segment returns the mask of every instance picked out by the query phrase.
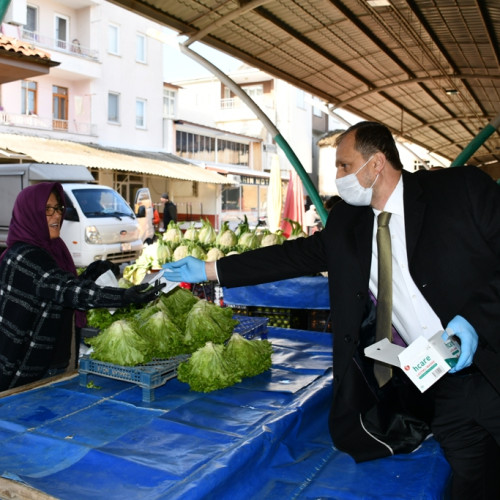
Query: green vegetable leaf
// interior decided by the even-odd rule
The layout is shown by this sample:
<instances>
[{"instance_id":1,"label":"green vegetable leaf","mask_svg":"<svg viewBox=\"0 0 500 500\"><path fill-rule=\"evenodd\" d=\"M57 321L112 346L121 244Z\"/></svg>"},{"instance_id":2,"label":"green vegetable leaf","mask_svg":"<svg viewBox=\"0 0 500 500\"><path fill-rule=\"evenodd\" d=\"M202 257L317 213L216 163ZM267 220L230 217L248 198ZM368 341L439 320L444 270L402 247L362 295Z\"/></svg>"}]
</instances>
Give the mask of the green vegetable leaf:
<instances>
[{"instance_id":1,"label":"green vegetable leaf","mask_svg":"<svg viewBox=\"0 0 500 500\"><path fill-rule=\"evenodd\" d=\"M148 341L150 355L154 358L169 358L186 352L183 342L183 335L180 329L173 322L165 311L159 310L151 316L138 330L143 337Z\"/></svg>"},{"instance_id":2,"label":"green vegetable leaf","mask_svg":"<svg viewBox=\"0 0 500 500\"><path fill-rule=\"evenodd\" d=\"M272 344L267 340L254 339L249 340L237 333L233 333L226 346L226 358L238 367L241 371L243 377L251 377L259 374L269 369L272 364Z\"/></svg>"},{"instance_id":3,"label":"green vegetable leaf","mask_svg":"<svg viewBox=\"0 0 500 500\"><path fill-rule=\"evenodd\" d=\"M86 340L93 348L91 355L92 358L100 361L107 362L124 366L133 366L150 361L148 345L147 340L137 333L130 322L123 320L117 320L99 334Z\"/></svg>"},{"instance_id":4,"label":"green vegetable leaf","mask_svg":"<svg viewBox=\"0 0 500 500\"><path fill-rule=\"evenodd\" d=\"M241 381L241 376L238 367L225 357L224 352L224 346L220 344L215 344L208 341L205 345L192 354L188 360L181 363L178 368L178 379L189 384L191 389L200 392L208 392L230 386Z\"/></svg>"},{"instance_id":5,"label":"green vegetable leaf","mask_svg":"<svg viewBox=\"0 0 500 500\"><path fill-rule=\"evenodd\" d=\"M180 287L176 287L167 294L162 294L157 303L158 307L167 312L169 316L179 329L184 332L185 328L187 315L195 304L201 299L196 298L190 291Z\"/></svg>"},{"instance_id":6,"label":"green vegetable leaf","mask_svg":"<svg viewBox=\"0 0 500 500\"><path fill-rule=\"evenodd\" d=\"M208 340L216 343L224 343L231 335L238 321L232 318L233 312L231 308L223 308L216 305L205 300L199 300L191 309L187 315L184 338L185 345L189 348L191 352L204 345Z\"/></svg>"}]
</instances>

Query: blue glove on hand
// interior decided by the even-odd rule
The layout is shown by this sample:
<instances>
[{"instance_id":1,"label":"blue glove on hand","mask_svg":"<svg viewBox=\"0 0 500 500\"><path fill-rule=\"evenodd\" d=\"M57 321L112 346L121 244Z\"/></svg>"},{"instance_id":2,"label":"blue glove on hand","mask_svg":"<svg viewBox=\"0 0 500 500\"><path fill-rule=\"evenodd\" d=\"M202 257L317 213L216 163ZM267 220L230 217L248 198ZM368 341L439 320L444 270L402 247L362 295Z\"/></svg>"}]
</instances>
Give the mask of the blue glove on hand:
<instances>
[{"instance_id":1,"label":"blue glove on hand","mask_svg":"<svg viewBox=\"0 0 500 500\"><path fill-rule=\"evenodd\" d=\"M191 256L188 256L178 261L165 264L161 267L166 270L164 276L167 280L176 282L197 283L201 283L207 281L207 278L205 268L205 261L197 259Z\"/></svg>"},{"instance_id":2,"label":"blue glove on hand","mask_svg":"<svg viewBox=\"0 0 500 500\"><path fill-rule=\"evenodd\" d=\"M454 335L460 339L461 347L461 353L455 366L448 373L455 373L462 369L469 367L473 361L473 357L476 351L478 344L478 336L474 328L466 319L459 315L457 315L447 325L445 334Z\"/></svg>"}]
</instances>

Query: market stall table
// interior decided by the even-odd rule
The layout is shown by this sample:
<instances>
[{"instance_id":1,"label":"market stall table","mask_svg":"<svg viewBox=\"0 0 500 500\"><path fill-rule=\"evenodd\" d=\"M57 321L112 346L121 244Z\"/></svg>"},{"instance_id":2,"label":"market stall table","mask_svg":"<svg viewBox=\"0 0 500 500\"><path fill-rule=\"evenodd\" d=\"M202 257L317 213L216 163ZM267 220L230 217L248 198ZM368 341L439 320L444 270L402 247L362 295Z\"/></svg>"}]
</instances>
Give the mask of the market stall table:
<instances>
[{"instance_id":1,"label":"market stall table","mask_svg":"<svg viewBox=\"0 0 500 500\"><path fill-rule=\"evenodd\" d=\"M140 387L129 383L93 375L90 387L80 387L78 376L0 398L0 466L2 478L0 491L6 491L5 480L12 480L11 485L31 487L60 499L80 500L101 498L112 499L263 499L278 496L283 499L327 498L344 499L375 498L401 498L438 499L444 496L450 469L437 443L431 437L414 453L357 464L348 456L332 447L328 431L327 418L331 394L331 336L316 332L269 328L269 336L274 348L272 370L255 377L246 379L232 387L206 394L190 391L187 385L173 379L156 389L154 402L144 404Z\"/></svg>"}]
</instances>

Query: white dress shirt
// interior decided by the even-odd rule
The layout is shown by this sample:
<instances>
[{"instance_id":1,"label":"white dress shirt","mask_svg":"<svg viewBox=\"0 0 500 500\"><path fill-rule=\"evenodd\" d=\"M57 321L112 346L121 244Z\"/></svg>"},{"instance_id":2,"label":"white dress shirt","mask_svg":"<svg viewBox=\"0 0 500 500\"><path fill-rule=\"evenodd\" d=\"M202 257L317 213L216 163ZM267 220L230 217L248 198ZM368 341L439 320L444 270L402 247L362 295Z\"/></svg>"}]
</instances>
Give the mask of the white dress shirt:
<instances>
[{"instance_id":1,"label":"white dress shirt","mask_svg":"<svg viewBox=\"0 0 500 500\"><path fill-rule=\"evenodd\" d=\"M393 303L392 323L407 345L420 336L429 338L436 333L443 330L440 320L416 286L409 272L406 245L403 196L403 184L402 177L385 205L384 210L392 214L389 225L391 235L392 255ZM370 290L376 298L378 287L378 253L376 240L377 224L375 219L374 225L372 247L372 258L370 274ZM380 212L379 210L373 209L376 217Z\"/></svg>"}]
</instances>

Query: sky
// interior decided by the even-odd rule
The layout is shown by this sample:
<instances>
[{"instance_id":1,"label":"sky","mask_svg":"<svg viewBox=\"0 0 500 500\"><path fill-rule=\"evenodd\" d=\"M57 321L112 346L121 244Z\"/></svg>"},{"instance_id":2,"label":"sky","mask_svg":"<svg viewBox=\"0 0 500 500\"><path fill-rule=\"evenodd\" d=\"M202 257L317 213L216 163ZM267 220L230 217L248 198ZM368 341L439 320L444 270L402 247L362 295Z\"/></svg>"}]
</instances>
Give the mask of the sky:
<instances>
[{"instance_id":1,"label":"sky","mask_svg":"<svg viewBox=\"0 0 500 500\"><path fill-rule=\"evenodd\" d=\"M179 38L182 42L186 37L178 37L176 32L165 28L166 42L164 46L164 81L170 82L213 75L200 64L181 52L177 47ZM242 63L242 62L204 44L199 42L194 42L189 48L203 57L226 73L236 70Z\"/></svg>"}]
</instances>

